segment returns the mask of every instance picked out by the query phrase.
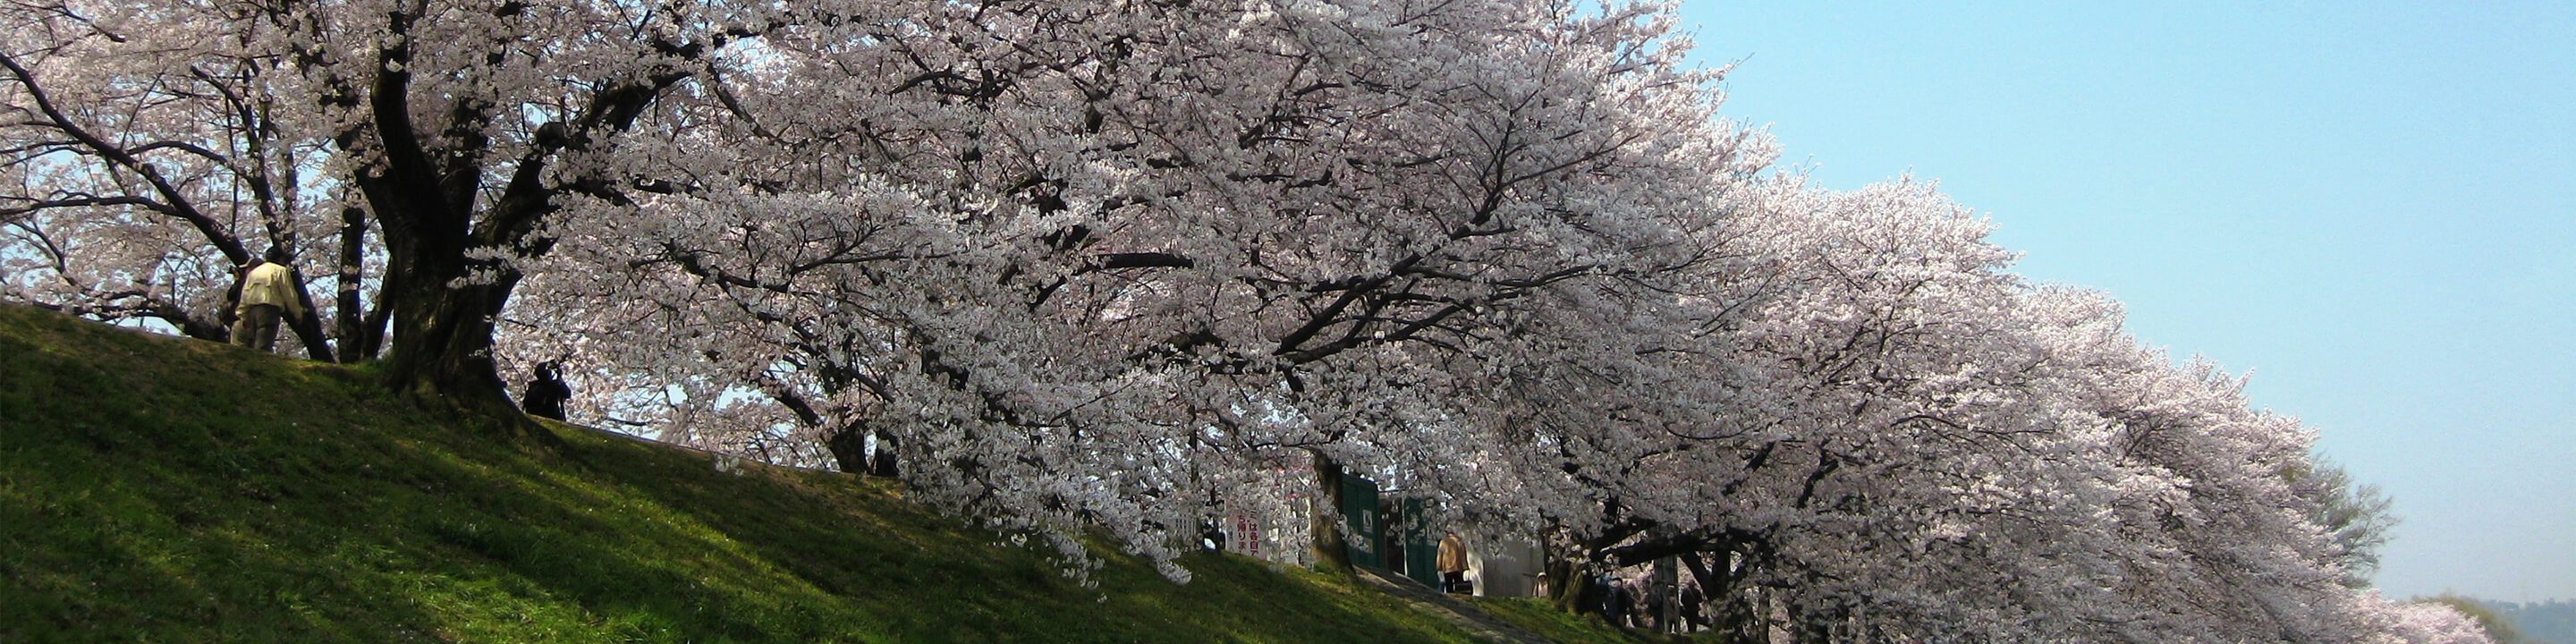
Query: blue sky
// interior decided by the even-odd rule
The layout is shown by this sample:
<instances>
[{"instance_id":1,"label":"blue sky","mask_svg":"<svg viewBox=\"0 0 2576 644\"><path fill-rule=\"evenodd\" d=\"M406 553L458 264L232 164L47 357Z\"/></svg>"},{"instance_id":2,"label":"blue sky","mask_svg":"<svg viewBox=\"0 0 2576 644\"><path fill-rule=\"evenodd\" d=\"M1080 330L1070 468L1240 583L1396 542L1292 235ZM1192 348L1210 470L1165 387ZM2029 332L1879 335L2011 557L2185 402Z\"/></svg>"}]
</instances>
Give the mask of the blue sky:
<instances>
[{"instance_id":1,"label":"blue sky","mask_svg":"<svg viewBox=\"0 0 2576 644\"><path fill-rule=\"evenodd\" d=\"M1912 172L1993 219L1998 243L2024 253L2023 275L2104 290L2128 305L2132 333L2181 357L2200 353L2252 378L2255 405L2301 418L2319 432L2322 449L2361 480L2384 487L2402 518L2377 583L2396 598L2453 591L2495 599L2576 598L2576 2L1940 3L1685 0L1681 12L1703 65L1734 63L1724 115L1771 127L1785 145L1787 162L1811 165L1823 184L1846 189Z\"/></svg>"}]
</instances>

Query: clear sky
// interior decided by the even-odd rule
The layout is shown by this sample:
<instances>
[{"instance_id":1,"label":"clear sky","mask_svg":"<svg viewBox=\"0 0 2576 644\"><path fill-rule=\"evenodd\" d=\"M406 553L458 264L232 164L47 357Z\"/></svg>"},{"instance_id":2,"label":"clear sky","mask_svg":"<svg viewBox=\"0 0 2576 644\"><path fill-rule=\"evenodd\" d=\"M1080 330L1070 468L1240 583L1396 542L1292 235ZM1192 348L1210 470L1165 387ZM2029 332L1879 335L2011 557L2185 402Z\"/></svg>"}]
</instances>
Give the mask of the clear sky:
<instances>
[{"instance_id":1,"label":"clear sky","mask_svg":"<svg viewBox=\"0 0 2576 644\"><path fill-rule=\"evenodd\" d=\"M1846 189L1912 172L1993 219L1999 244L2023 252L2022 275L2104 290L2127 304L2132 333L2179 356L2206 355L2235 372L2253 371L2254 404L2300 418L2319 433L2322 450L2364 482L2382 485L2402 518L2377 583L2394 598L2452 591L2505 601L2576 597L2576 2L2350 1L2148 3L1685 0L1681 11L1703 65L1734 63L1724 115L1770 127L1786 146L1784 161L1811 165L1824 185Z\"/></svg>"}]
</instances>

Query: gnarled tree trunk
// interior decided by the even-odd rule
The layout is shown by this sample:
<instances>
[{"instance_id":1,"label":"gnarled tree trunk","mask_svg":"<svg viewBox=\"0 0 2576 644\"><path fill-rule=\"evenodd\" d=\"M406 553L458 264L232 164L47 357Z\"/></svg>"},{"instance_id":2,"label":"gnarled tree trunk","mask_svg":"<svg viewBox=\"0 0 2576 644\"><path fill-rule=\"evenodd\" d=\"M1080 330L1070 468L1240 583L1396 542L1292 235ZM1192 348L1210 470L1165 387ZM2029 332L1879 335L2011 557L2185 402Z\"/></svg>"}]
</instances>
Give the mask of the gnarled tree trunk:
<instances>
[{"instance_id":1,"label":"gnarled tree trunk","mask_svg":"<svg viewBox=\"0 0 2576 644\"><path fill-rule=\"evenodd\" d=\"M1316 566L1336 570L1348 570L1352 568L1345 537L1340 527L1341 517L1339 509L1343 499L1342 487L1343 467L1336 461L1318 451L1309 450L1312 468L1318 487L1310 514L1311 549Z\"/></svg>"},{"instance_id":2,"label":"gnarled tree trunk","mask_svg":"<svg viewBox=\"0 0 2576 644\"><path fill-rule=\"evenodd\" d=\"M495 324L520 276L515 269L491 256L542 256L554 242L535 234L540 217L553 209L560 192L577 191L613 201L624 198L597 178L547 177L548 162L561 150L585 150L632 125L644 109L687 74L675 69L601 85L572 122L542 125L514 161L496 150L484 127L501 106L471 96L455 100L435 136L417 126L411 110L412 42L405 39L423 16L398 11L389 17L390 38L379 52L365 101L383 163L359 174L357 182L380 226L389 260L381 307L392 311L386 382L402 397L417 402L436 401L506 419L520 418L498 373L493 353ZM507 182L487 207L476 207L494 162L510 162Z\"/></svg>"}]
</instances>

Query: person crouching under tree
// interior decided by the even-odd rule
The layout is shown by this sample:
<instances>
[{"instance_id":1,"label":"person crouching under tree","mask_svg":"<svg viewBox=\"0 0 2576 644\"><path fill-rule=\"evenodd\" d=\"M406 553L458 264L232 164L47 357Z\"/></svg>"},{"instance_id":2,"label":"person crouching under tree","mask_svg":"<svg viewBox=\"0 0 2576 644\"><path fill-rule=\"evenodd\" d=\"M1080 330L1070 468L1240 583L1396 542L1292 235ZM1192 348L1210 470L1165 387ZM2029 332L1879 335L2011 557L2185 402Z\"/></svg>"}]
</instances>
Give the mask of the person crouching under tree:
<instances>
[{"instance_id":1,"label":"person crouching under tree","mask_svg":"<svg viewBox=\"0 0 2576 644\"><path fill-rule=\"evenodd\" d=\"M528 384L522 398L522 407L527 415L560 421L564 420L563 404L568 401L571 394L568 384L560 378L558 362L549 360L535 366L532 380Z\"/></svg>"}]
</instances>

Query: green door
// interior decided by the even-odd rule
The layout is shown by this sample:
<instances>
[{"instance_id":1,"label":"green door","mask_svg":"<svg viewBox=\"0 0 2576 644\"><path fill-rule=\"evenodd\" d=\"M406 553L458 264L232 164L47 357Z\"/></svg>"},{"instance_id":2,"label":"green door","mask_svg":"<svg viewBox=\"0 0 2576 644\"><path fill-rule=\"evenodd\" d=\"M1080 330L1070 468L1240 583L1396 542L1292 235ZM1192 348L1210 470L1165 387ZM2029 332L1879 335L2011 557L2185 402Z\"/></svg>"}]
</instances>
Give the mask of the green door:
<instances>
[{"instance_id":1,"label":"green door","mask_svg":"<svg viewBox=\"0 0 2576 644\"><path fill-rule=\"evenodd\" d=\"M1436 570L1438 540L1431 535L1439 533L1425 528L1421 499L1406 499L1401 502L1404 515L1403 530L1406 575L1435 589L1441 589L1441 574Z\"/></svg>"},{"instance_id":2,"label":"green door","mask_svg":"<svg viewBox=\"0 0 2576 644\"><path fill-rule=\"evenodd\" d=\"M1366 479L1345 473L1342 478L1341 511L1345 519L1348 536L1345 540L1350 560L1353 564L1381 568L1385 567L1378 545L1382 538L1382 517L1378 514L1379 494L1376 484Z\"/></svg>"}]
</instances>

